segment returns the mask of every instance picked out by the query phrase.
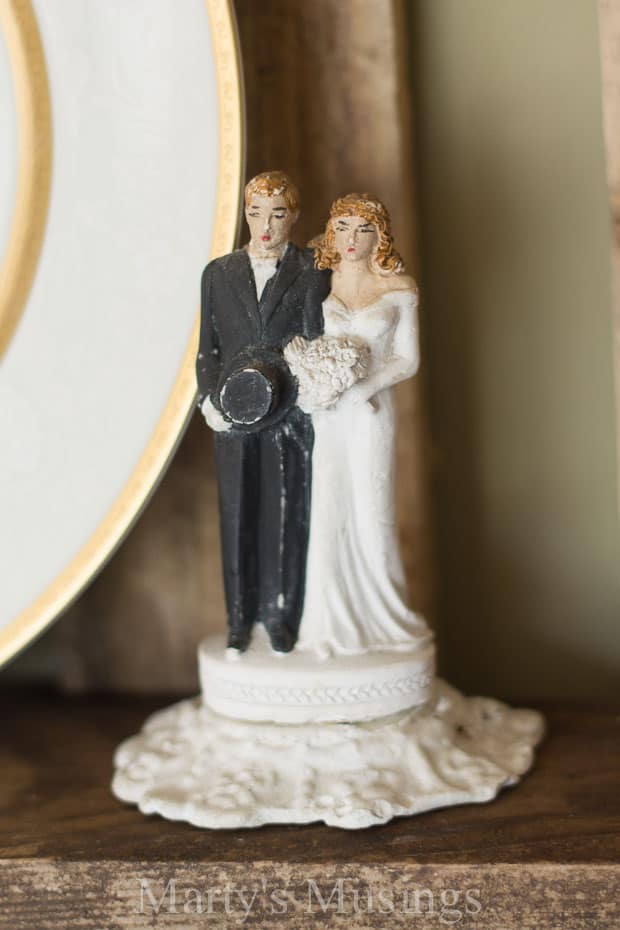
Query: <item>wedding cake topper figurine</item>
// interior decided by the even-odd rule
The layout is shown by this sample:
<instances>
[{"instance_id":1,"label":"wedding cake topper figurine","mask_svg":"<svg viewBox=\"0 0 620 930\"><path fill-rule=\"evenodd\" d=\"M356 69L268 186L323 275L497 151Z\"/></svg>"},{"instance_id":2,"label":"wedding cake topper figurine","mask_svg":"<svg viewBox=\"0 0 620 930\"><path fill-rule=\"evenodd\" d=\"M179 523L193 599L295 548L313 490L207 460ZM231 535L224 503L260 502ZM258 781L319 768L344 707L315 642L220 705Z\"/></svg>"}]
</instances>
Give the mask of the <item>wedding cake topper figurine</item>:
<instances>
[{"instance_id":1,"label":"wedding cake topper figurine","mask_svg":"<svg viewBox=\"0 0 620 930\"><path fill-rule=\"evenodd\" d=\"M540 715L486 698L466 698L435 676L435 642L423 617L410 610L399 549L394 503L394 448L396 424L391 388L418 370L417 289L394 246L389 215L383 203L368 194L349 194L333 202L323 234L302 250L289 240L299 213L299 195L293 182L281 171L269 171L250 180L245 191L245 213L251 235L248 246L209 263L203 275L200 343L197 365L200 410L215 433L228 635L208 637L198 648L202 698L181 703L150 718L142 732L118 747L113 790L120 799L138 804L141 810L211 828L319 821L352 829L451 804L487 801L527 771L544 727Z\"/></svg>"}]
</instances>

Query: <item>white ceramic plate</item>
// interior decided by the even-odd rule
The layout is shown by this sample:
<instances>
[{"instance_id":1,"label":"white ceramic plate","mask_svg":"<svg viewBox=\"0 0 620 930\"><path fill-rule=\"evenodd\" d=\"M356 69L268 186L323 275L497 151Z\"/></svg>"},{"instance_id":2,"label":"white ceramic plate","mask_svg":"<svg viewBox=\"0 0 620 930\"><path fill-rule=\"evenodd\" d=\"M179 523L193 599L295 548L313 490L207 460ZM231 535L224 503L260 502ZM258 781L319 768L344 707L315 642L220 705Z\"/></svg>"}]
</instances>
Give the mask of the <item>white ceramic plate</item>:
<instances>
[{"instance_id":1,"label":"white ceramic plate","mask_svg":"<svg viewBox=\"0 0 620 930\"><path fill-rule=\"evenodd\" d=\"M234 244L242 176L240 80L233 19L226 0L4 0L0 4L0 487L0 661L5 661L49 623L92 578L129 528L168 461L190 412L194 394L193 374L200 272L209 256L229 251Z\"/></svg>"}]
</instances>

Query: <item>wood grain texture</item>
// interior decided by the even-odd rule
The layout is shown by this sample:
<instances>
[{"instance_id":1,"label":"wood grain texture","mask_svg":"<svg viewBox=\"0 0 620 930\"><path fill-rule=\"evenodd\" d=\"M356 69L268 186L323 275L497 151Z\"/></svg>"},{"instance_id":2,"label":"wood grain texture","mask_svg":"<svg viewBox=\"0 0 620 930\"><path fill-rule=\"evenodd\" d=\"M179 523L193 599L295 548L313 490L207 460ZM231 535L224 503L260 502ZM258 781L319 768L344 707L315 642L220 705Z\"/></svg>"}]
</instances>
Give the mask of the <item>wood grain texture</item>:
<instances>
[{"instance_id":1,"label":"wood grain texture","mask_svg":"<svg viewBox=\"0 0 620 930\"><path fill-rule=\"evenodd\" d=\"M272 167L284 169L300 184L303 203L296 236L301 244L323 228L332 199L352 190L370 190L383 199L392 213L396 243L411 271L415 271L415 206L412 177L411 112L404 52L404 0L364 0L361 16L359 0L327 0L293 5L286 0L236 0L245 75L247 103L247 177ZM204 634L224 628L225 615L220 574L217 505L211 436L196 415L173 463L145 513L117 555L52 634L60 647L60 680L67 690L189 691L197 687L195 649ZM400 430L398 438L398 510L413 606L429 614L432 588L431 553L426 496L422 373L397 389Z\"/></svg>"},{"instance_id":2,"label":"wood grain texture","mask_svg":"<svg viewBox=\"0 0 620 930\"><path fill-rule=\"evenodd\" d=\"M613 233L612 250L613 283L614 291L614 346L616 389L616 422L618 449L618 460L620 464L620 0L599 0L603 102L610 209Z\"/></svg>"},{"instance_id":3,"label":"wood grain texture","mask_svg":"<svg viewBox=\"0 0 620 930\"><path fill-rule=\"evenodd\" d=\"M121 739L135 732L156 702L136 698L78 699L21 695L7 715L0 754L0 928L85 928L202 925L191 913L193 888L204 896L209 888L217 889L212 914L202 913L212 927L232 926L243 917L235 897L227 914L223 895L226 887L256 894L247 925L261 927L308 927L325 925L360 928L414 926L413 898L407 912L402 903L405 892L424 891L417 916L422 927L446 927L449 907L464 909L456 926L503 929L617 930L620 868L620 798L616 789L620 758L620 708L546 707L550 735L541 748L535 768L516 789L506 790L492 803L439 810L365 831L346 831L315 825L236 831L205 831L143 815L115 800L109 790L113 749ZM159 915L155 915L147 893L140 902L141 879L159 901L170 879L176 884L176 911L170 910L170 889ZM326 915L308 891L314 881L325 899L341 881L343 907L339 913L337 893ZM288 894L286 914L273 913L270 895L275 889ZM394 909L381 912L379 891L393 895ZM374 894L374 911L368 911L368 890ZM466 911L467 891L474 910Z\"/></svg>"},{"instance_id":4,"label":"wood grain texture","mask_svg":"<svg viewBox=\"0 0 620 930\"><path fill-rule=\"evenodd\" d=\"M443 930L447 925L480 930L617 930L617 911L612 892L619 875L616 867L551 866L547 865L462 867L455 866L427 867L414 864L387 867L354 865L297 867L286 862L226 863L201 867L164 861L131 865L116 860L94 864L46 862L2 863L4 881L10 890L0 903L0 928L8 930L103 930L139 930L153 927L192 930L199 927L226 928L246 926L263 930L300 930L328 926L345 930L368 930L422 926L427 930Z\"/></svg>"}]
</instances>

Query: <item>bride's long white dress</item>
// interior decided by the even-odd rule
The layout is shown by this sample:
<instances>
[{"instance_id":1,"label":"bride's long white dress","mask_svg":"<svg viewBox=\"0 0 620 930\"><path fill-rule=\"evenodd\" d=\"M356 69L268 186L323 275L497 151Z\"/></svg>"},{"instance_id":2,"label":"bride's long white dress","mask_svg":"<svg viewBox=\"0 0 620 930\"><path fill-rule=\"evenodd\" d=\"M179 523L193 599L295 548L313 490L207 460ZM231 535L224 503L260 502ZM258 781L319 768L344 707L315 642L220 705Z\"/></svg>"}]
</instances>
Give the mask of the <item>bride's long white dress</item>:
<instances>
[{"instance_id":1,"label":"bride's long white dress","mask_svg":"<svg viewBox=\"0 0 620 930\"><path fill-rule=\"evenodd\" d=\"M432 637L424 619L408 608L404 571L400 556L394 503L395 459L395 421L391 385L414 374L418 365L418 348L416 310L417 296L413 290L392 290L361 309L349 309L332 294L323 303L325 331L327 336L350 337L365 343L371 351L367 376L343 394L333 407L313 413L315 437L312 459L312 499L305 602L296 649L315 651L321 655L357 654L380 649L411 650Z\"/></svg>"}]
</instances>

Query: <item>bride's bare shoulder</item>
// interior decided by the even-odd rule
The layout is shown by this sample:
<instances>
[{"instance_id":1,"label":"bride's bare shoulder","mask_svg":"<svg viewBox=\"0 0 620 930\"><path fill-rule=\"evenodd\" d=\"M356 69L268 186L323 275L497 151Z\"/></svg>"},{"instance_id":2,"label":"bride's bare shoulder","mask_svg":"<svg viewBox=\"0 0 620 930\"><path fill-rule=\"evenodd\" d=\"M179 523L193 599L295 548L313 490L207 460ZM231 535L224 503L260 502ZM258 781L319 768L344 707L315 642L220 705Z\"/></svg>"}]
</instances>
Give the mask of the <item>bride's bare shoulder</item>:
<instances>
[{"instance_id":1,"label":"bride's bare shoulder","mask_svg":"<svg viewBox=\"0 0 620 930\"><path fill-rule=\"evenodd\" d=\"M385 279L385 289L388 291L397 290L412 291L417 291L417 285L414 278L412 276L402 273L387 276Z\"/></svg>"},{"instance_id":2,"label":"bride's bare shoulder","mask_svg":"<svg viewBox=\"0 0 620 930\"><path fill-rule=\"evenodd\" d=\"M417 294L417 285L413 277L403 273L393 274L385 276L382 280L381 293L392 293L400 291Z\"/></svg>"}]
</instances>

